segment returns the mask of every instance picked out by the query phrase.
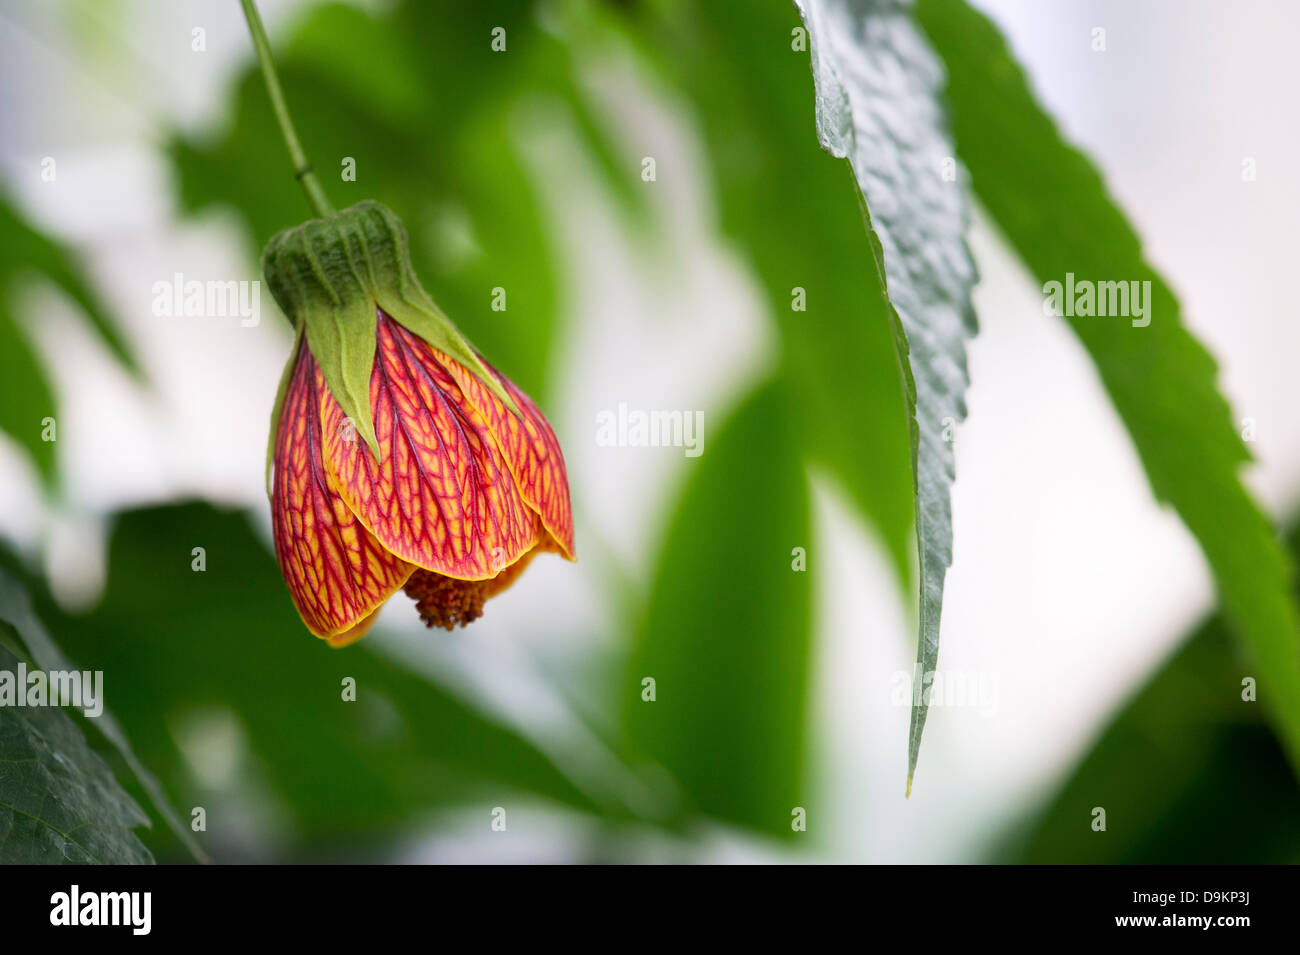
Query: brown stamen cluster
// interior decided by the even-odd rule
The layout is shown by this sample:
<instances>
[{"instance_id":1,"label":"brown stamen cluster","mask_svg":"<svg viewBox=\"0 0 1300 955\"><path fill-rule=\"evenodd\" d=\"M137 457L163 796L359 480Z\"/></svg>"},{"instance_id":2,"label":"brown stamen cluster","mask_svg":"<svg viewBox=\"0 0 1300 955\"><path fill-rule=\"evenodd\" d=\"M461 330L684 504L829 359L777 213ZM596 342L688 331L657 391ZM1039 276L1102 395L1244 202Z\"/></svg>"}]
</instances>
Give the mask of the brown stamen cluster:
<instances>
[{"instance_id":1,"label":"brown stamen cluster","mask_svg":"<svg viewBox=\"0 0 1300 955\"><path fill-rule=\"evenodd\" d=\"M467 581L451 578L422 569L416 571L405 584L404 592L415 601L418 613L428 628L441 627L451 632L456 626L463 626L482 616L484 601L491 595L490 588L494 580Z\"/></svg>"},{"instance_id":2,"label":"brown stamen cluster","mask_svg":"<svg viewBox=\"0 0 1300 955\"><path fill-rule=\"evenodd\" d=\"M508 588L539 551L555 549L549 540L540 544L490 579L480 580L462 580L448 577L423 569L417 569L404 586L404 592L416 602L416 609L428 628L440 627L450 631L457 626L464 626L482 616L485 601Z\"/></svg>"}]
</instances>

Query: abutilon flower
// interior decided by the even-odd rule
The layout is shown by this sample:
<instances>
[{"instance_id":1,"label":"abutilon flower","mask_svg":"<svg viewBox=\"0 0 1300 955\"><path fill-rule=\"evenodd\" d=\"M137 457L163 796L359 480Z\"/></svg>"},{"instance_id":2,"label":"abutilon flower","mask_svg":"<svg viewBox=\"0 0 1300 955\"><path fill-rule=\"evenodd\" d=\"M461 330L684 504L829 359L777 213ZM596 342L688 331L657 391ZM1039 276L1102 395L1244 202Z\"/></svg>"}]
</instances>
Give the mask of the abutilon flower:
<instances>
[{"instance_id":1,"label":"abutilon flower","mask_svg":"<svg viewBox=\"0 0 1300 955\"><path fill-rule=\"evenodd\" d=\"M421 287L410 264L405 230L388 208L369 201L277 234L264 251L263 268L269 287L298 332L273 414L267 464L276 555L293 600L308 630L339 648L364 636L386 598L403 588L428 626L452 628L480 617L484 601L508 587L537 553L550 550L574 560L573 529L564 459L551 427L531 399L477 354Z\"/></svg>"}]
</instances>

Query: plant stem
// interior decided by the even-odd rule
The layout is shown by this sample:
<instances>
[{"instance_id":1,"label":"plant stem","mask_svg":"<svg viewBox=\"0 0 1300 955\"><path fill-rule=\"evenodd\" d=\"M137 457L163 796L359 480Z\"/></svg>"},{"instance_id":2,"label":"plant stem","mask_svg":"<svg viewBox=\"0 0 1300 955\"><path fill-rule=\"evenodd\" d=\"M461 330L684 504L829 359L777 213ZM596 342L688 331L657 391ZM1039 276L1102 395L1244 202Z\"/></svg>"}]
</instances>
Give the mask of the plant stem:
<instances>
[{"instance_id":1,"label":"plant stem","mask_svg":"<svg viewBox=\"0 0 1300 955\"><path fill-rule=\"evenodd\" d=\"M335 212L304 152L296 133L272 59L269 43L259 14L252 0L240 0L247 21L270 100L288 152L294 168L295 177L302 187L313 210L322 217L332 216Z\"/></svg>"}]
</instances>

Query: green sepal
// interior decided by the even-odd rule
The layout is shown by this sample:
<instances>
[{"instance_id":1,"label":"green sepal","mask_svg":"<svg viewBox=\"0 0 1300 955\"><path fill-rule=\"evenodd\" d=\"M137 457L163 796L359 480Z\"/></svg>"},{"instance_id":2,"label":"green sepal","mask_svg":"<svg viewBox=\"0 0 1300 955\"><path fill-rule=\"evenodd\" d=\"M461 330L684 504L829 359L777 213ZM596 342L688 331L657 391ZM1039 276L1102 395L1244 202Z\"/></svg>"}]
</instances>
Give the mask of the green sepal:
<instances>
[{"instance_id":1,"label":"green sepal","mask_svg":"<svg viewBox=\"0 0 1300 955\"><path fill-rule=\"evenodd\" d=\"M418 281L411 264L406 231L395 213L379 203L368 199L326 218L311 220L273 236L263 254L263 272L274 298L297 329L306 334L308 347L321 368L327 386L376 458L380 457L369 400L369 389L375 354L378 307L404 327L470 370L517 416L517 406L454 324L440 311Z\"/></svg>"},{"instance_id":2,"label":"green sepal","mask_svg":"<svg viewBox=\"0 0 1300 955\"><path fill-rule=\"evenodd\" d=\"M365 219L367 230L365 240L369 244L368 257L385 269L374 286L377 304L398 323L459 363L484 382L505 406L518 417L521 413L510 395L486 366L472 345L447 316L438 307L420 283L411 264L407 233L401 220L387 207L373 200L365 200L339 215L354 214Z\"/></svg>"}]
</instances>

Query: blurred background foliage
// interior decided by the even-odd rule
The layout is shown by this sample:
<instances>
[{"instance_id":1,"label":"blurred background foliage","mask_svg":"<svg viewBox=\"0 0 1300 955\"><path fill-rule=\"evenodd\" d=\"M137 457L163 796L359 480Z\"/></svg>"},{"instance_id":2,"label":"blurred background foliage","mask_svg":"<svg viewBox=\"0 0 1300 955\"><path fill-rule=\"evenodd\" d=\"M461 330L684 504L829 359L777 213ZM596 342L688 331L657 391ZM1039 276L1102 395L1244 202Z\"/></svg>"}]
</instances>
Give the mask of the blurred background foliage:
<instances>
[{"instance_id":1,"label":"blurred background foliage","mask_svg":"<svg viewBox=\"0 0 1300 955\"><path fill-rule=\"evenodd\" d=\"M1284 750L1256 707L1240 705L1245 660L1221 615L1200 625L1153 679L1122 708L1060 791L1034 818L1022 821L999 850L1000 861L1032 863L1165 864L1238 864L1243 860L1266 864L1300 864L1300 805L1294 776ZM1090 814L1097 805L1106 807L1109 840L1096 840L1089 829L1069 823ZM1290 532L1289 547L1293 559L1300 555L1300 527Z\"/></svg>"},{"instance_id":2,"label":"blurred background foliage","mask_svg":"<svg viewBox=\"0 0 1300 955\"><path fill-rule=\"evenodd\" d=\"M109 315L72 253L34 228L0 192L0 354L5 355L5 373L0 376L0 429L11 437L30 456L49 492L57 493L58 474L55 453L57 443L44 434L48 419L58 420L52 384L45 369L29 342L28 332L19 317L17 306L24 281L42 280L52 284L70 299L123 366L136 373L138 368Z\"/></svg>"},{"instance_id":3,"label":"blurred background foliage","mask_svg":"<svg viewBox=\"0 0 1300 955\"><path fill-rule=\"evenodd\" d=\"M217 861L389 859L414 827L508 792L522 794L590 824L589 859L619 858L620 834L650 828L675 845L716 825L789 841L792 807L817 804L809 786L813 604L811 575L789 573L794 548L812 546L809 467L830 478L880 537L902 592L914 599L913 491L907 426L888 314L849 172L818 148L807 56L774 57L801 22L786 0L628 3L402 0L372 11L337 2L314 5L271 42L301 137L338 206L375 197L403 215L425 286L482 351L544 406L555 389L565 296L555 239L520 147L522 123L559 112L577 129L606 189L649 249L672 238L635 185L643 144L627 141L599 87L602 66L629 62L689 115L703 141L719 227L760 285L778 344L775 366L733 407L673 504L649 580L624 584L614 651L583 661L577 677L542 674L578 741L566 743L466 684L450 649L432 671L375 639L335 654L305 638L266 540L249 514L196 500L124 511L113 522L103 600L80 613L62 608L26 559L6 550L0 560L75 665L111 673L114 714L174 805L249 820L196 840ZM1300 813L1295 780L1272 727L1238 701L1241 648L1218 617L1203 625L1120 712L1057 794L989 846L989 859L1048 862L1299 861ZM306 218L252 59L231 87L224 122L200 134L171 132L166 148L183 211L236 210L251 261L271 235ZM925 0L920 17L964 87L954 93L959 150L971 152L974 184L1035 270L1055 276L1078 247L1057 248L1051 230L1013 206L1028 177L999 167L1007 137L1034 138L1038 108L1010 77L1021 102L998 131L980 108L978 82L1008 79L969 50L992 40L961 3ZM1250 555L1268 551L1269 531L1236 481L1237 455L1211 443L1217 486L1173 470L1193 449L1161 438L1161 409L1135 403L1129 425L1158 492L1194 515L1207 550L1224 553L1220 586L1239 594L1234 624L1251 626ZM122 787L98 779L110 809L92 827L121 858L193 859L123 747L76 717L44 732L73 750L88 743L85 773L112 766ZM126 367L135 365L72 255L0 202L0 294L7 298L22 263L73 299ZM40 363L0 306L6 374L0 381L0 426L31 453L52 488L58 485L55 455L31 428L54 404ZM1093 208L1115 233L1096 254L1141 259L1125 223L1087 167L1071 163L1043 192L1064 208ZM1211 417L1221 411L1208 358L1176 324L1170 375L1189 375ZM1217 534L1211 502L1227 499L1261 542L1254 551ZM1150 380L1132 356L1095 356L1122 411L1124 383ZM1073 821L1104 803L1113 839L1098 840ZM1284 619L1291 610L1267 589L1285 574L1280 556L1256 596ZM686 695L680 706L641 706L645 673L656 674L658 699ZM516 322L493 320L488 289L506 287ZM355 186L328 176L347 156L365 173ZM0 633L7 654L30 652L18 628ZM182 573L196 541L206 549L206 572ZM495 56L485 38L504 25L511 55ZM364 687L355 706L338 705L346 678ZM819 307L795 313L790 303L796 285ZM0 839L5 861L18 861L17 841ZM1058 144L1050 128L1037 142L1049 154ZM140 810L153 825L128 835ZM0 747L18 738L0 723ZM0 618L19 628L12 604Z\"/></svg>"}]
</instances>

